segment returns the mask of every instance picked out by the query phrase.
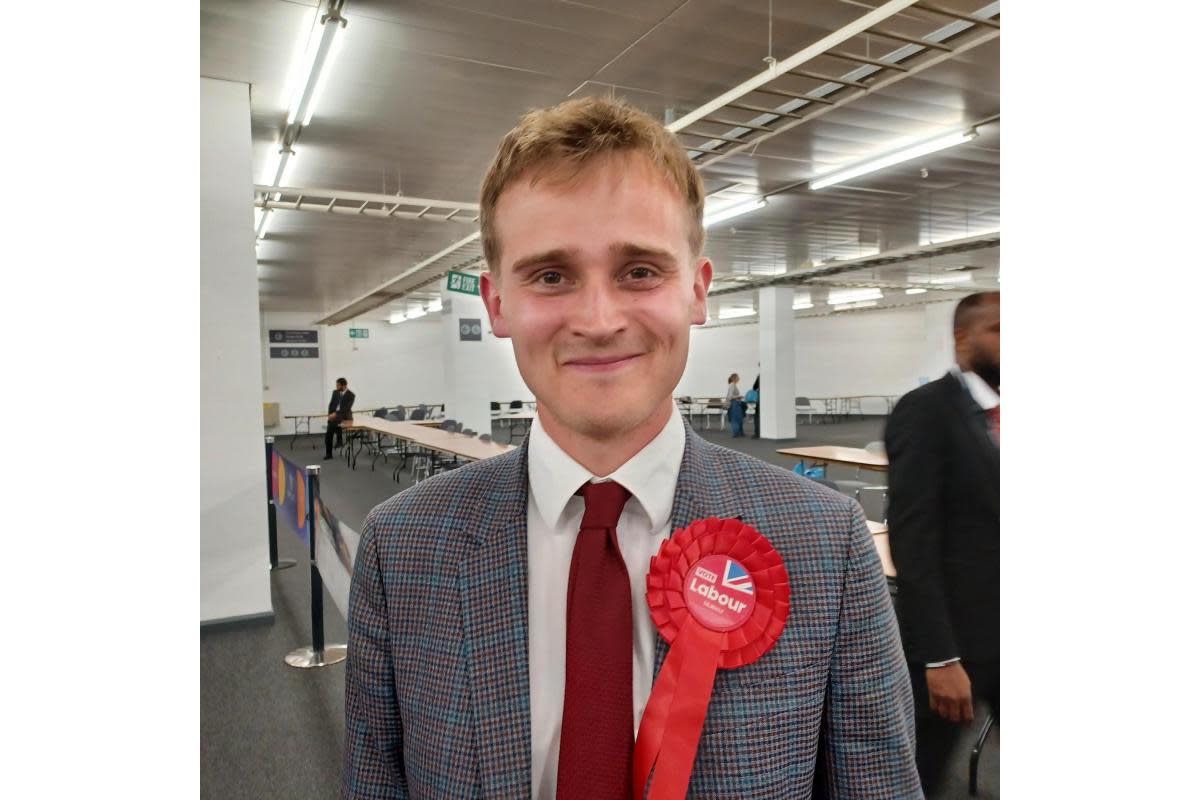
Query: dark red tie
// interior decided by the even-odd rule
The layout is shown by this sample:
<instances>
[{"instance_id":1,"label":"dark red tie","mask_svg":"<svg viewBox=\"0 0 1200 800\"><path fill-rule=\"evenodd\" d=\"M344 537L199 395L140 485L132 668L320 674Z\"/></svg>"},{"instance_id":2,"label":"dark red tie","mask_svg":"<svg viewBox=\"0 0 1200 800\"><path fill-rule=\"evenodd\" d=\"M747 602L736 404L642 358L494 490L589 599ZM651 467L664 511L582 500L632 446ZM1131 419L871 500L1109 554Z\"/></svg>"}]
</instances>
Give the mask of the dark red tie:
<instances>
[{"instance_id":1,"label":"dark red tie","mask_svg":"<svg viewBox=\"0 0 1200 800\"><path fill-rule=\"evenodd\" d=\"M565 689L557 777L557 800L626 800L632 793L632 757L634 741L632 702L632 609L629 577L618 546L616 526L629 492L616 482L588 483L576 493L584 497L585 511L573 553L568 584Z\"/></svg>"},{"instance_id":2,"label":"dark red tie","mask_svg":"<svg viewBox=\"0 0 1200 800\"><path fill-rule=\"evenodd\" d=\"M1000 443L1000 410L998 405L987 410L986 413L988 419L990 432L995 443L998 447Z\"/></svg>"}]
</instances>

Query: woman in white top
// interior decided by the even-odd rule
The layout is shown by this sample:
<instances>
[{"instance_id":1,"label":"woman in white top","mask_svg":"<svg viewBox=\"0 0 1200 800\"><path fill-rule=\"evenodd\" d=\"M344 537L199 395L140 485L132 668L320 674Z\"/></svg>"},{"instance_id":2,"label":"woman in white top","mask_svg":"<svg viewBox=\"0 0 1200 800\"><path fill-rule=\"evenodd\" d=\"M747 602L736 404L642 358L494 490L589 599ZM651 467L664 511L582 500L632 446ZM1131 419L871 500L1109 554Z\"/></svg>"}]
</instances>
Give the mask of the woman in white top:
<instances>
[{"instance_id":1,"label":"woman in white top","mask_svg":"<svg viewBox=\"0 0 1200 800\"><path fill-rule=\"evenodd\" d=\"M745 412L745 404L742 398L742 394L737 384L739 377L737 373L729 375L725 403L727 407L731 427L732 437L736 438L744 436L742 428Z\"/></svg>"}]
</instances>

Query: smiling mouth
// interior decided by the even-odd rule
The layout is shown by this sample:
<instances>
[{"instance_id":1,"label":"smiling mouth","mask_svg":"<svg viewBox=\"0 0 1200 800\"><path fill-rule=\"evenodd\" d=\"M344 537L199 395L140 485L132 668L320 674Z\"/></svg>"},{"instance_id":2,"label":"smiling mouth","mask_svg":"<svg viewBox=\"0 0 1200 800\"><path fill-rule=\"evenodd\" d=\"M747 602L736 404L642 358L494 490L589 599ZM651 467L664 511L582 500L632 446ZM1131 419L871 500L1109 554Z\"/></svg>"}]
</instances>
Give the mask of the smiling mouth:
<instances>
[{"instance_id":1,"label":"smiling mouth","mask_svg":"<svg viewBox=\"0 0 1200 800\"><path fill-rule=\"evenodd\" d=\"M625 355L603 356L575 359L565 362L563 366L594 372L600 372L618 369L640 357L639 353Z\"/></svg>"}]
</instances>

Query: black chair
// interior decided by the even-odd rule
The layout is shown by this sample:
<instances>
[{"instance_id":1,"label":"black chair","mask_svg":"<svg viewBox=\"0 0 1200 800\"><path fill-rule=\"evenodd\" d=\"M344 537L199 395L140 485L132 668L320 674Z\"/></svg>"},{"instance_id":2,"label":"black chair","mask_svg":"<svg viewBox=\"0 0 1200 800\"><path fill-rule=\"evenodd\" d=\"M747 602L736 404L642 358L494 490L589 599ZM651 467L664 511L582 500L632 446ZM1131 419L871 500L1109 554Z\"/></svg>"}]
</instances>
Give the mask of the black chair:
<instances>
[{"instance_id":1,"label":"black chair","mask_svg":"<svg viewBox=\"0 0 1200 800\"><path fill-rule=\"evenodd\" d=\"M412 421L424 420L426 415L425 411L423 407L418 407L413 410L409 416L409 420Z\"/></svg>"},{"instance_id":2,"label":"black chair","mask_svg":"<svg viewBox=\"0 0 1200 800\"><path fill-rule=\"evenodd\" d=\"M374 411L373 416L375 418L385 418L388 412L386 408L379 408Z\"/></svg>"},{"instance_id":3,"label":"black chair","mask_svg":"<svg viewBox=\"0 0 1200 800\"><path fill-rule=\"evenodd\" d=\"M509 403L509 409L518 411L524 409L524 403L519 400L514 400Z\"/></svg>"}]
</instances>

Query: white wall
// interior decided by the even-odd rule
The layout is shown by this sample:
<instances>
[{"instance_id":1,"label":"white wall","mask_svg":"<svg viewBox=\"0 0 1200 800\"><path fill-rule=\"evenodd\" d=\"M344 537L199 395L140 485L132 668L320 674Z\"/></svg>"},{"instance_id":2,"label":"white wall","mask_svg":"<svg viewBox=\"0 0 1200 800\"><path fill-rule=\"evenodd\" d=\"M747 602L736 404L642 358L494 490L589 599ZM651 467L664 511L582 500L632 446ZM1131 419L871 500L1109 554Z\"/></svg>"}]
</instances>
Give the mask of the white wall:
<instances>
[{"instance_id":1,"label":"white wall","mask_svg":"<svg viewBox=\"0 0 1200 800\"><path fill-rule=\"evenodd\" d=\"M262 313L260 343L265 375L263 401L281 403L281 426L268 432L278 435L290 435L292 422L282 419L283 415L324 413L336 377L346 377L356 396L355 408L441 403L446 401L446 380L440 316L435 314L394 325L379 319L362 319L333 326L318 326L311 324L323 315L319 311L307 312L268 312ZM490 401L533 400L518 371L510 341L492 336L484 314L484 342ZM319 328L319 358L310 360L268 359L267 331L271 329L302 329ZM349 339L349 328L367 328L370 332L367 339ZM313 431L324 431L320 421L314 421Z\"/></svg>"},{"instance_id":2,"label":"white wall","mask_svg":"<svg viewBox=\"0 0 1200 800\"><path fill-rule=\"evenodd\" d=\"M269 431L277 435L281 431L291 432L293 426L282 416L324 412L332 387L332 382L327 382L322 372L322 359L269 358L269 330L314 330L318 332L318 352L323 356L326 345L323 340L325 333L324 327L313 324L317 316L307 312L270 312L261 314L260 351L263 375L263 402L280 402L280 430Z\"/></svg>"},{"instance_id":3,"label":"white wall","mask_svg":"<svg viewBox=\"0 0 1200 800\"><path fill-rule=\"evenodd\" d=\"M442 354L440 318L435 314L394 325L384 320L361 320L330 326L325 329L322 357L325 378L323 393L318 399L318 411L324 411L335 380L344 376L356 396L355 409L365 409L400 405L433 404L443 402L445 382ZM350 327L369 329L367 339L349 339Z\"/></svg>"},{"instance_id":4,"label":"white wall","mask_svg":"<svg viewBox=\"0 0 1200 800\"><path fill-rule=\"evenodd\" d=\"M842 395L900 395L916 387L920 376L936 379L949 367L953 353L945 348L954 302L909 308L839 314L795 320L796 395L815 397ZM750 388L758 371L758 324L692 329L690 360L677 389L676 395L713 396L724 395L728 374L738 372L743 392ZM883 408L863 407L868 412L882 412Z\"/></svg>"},{"instance_id":5,"label":"white wall","mask_svg":"<svg viewBox=\"0 0 1200 800\"><path fill-rule=\"evenodd\" d=\"M200 530L201 564L200 609L201 623L271 613L266 521L265 459L261 407L262 369L256 350L259 326L256 265L253 240L249 85L201 78L200 148L201 398Z\"/></svg>"},{"instance_id":6,"label":"white wall","mask_svg":"<svg viewBox=\"0 0 1200 800\"><path fill-rule=\"evenodd\" d=\"M441 320L436 314L394 326L382 320L360 320L320 329L320 359L309 361L266 359L264 400L281 402L281 414L323 412L335 379L345 375L356 395L356 408L443 402L447 399ZM902 394L916 387L921 376L936 380L951 365L953 354L950 320L955 302L948 301L909 308L841 314L795 320L796 395L810 396ZM689 360L675 394L723 397L730 372L740 373L743 391L749 390L758 371L759 332L757 323L724 327L692 329ZM510 341L493 336L484 316L484 342L490 401L533 400L519 373ZM321 316L321 312L263 313L261 344L265 355L268 328L305 328ZM349 327L370 329L368 339L350 340ZM285 435L292 431L289 423L274 433ZM868 403L863 409L869 413L884 412Z\"/></svg>"}]
</instances>

